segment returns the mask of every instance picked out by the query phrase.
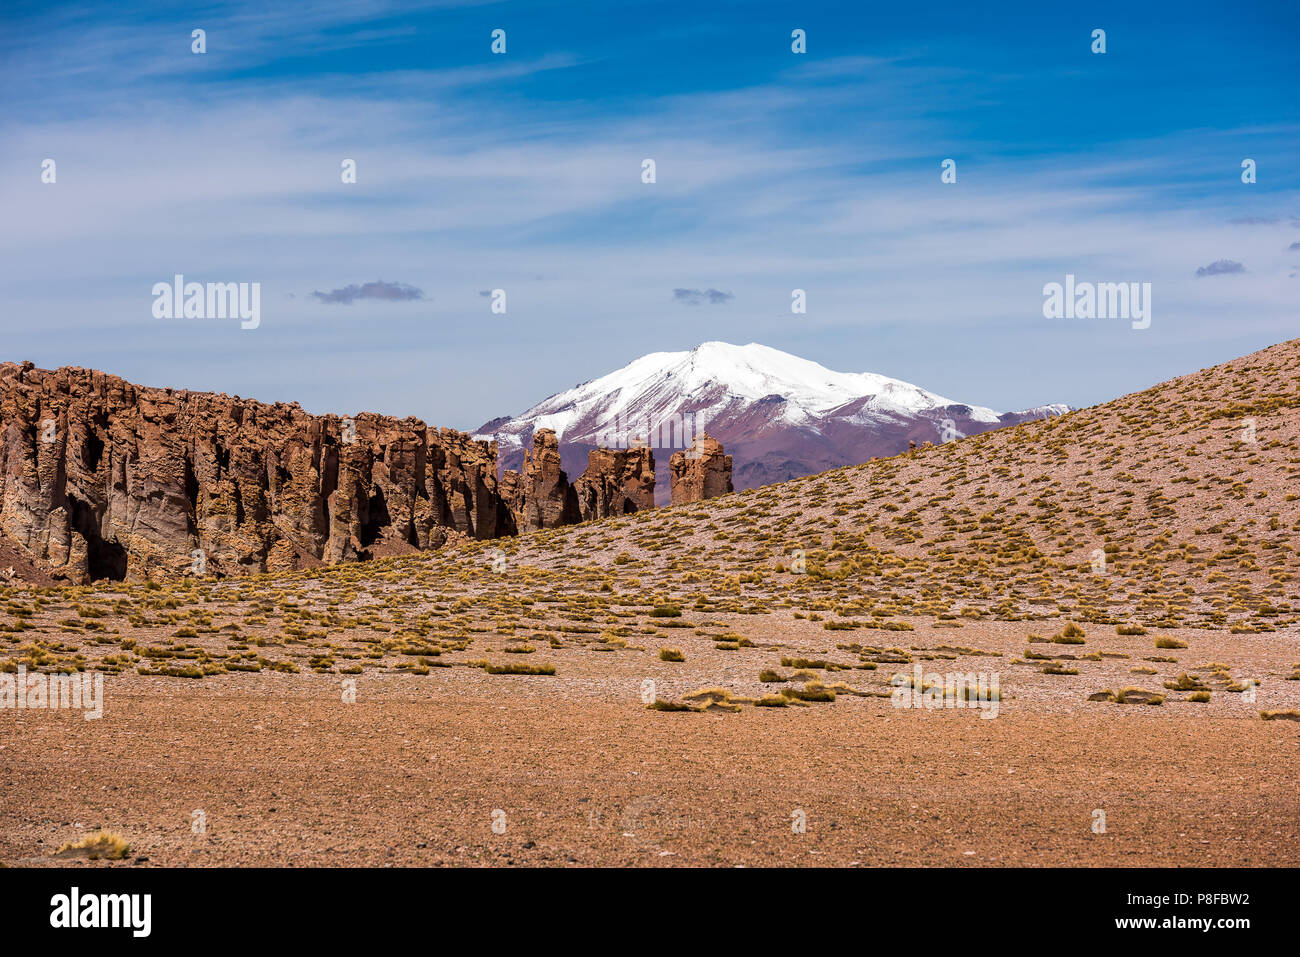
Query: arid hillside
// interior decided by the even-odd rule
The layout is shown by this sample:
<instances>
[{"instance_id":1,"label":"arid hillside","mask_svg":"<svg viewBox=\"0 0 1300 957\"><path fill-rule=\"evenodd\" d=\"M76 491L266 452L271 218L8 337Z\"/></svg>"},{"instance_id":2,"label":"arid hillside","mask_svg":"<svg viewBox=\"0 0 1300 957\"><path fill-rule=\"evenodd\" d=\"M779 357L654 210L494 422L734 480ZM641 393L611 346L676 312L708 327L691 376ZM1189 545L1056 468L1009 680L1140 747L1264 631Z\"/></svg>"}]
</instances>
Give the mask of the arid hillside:
<instances>
[{"instance_id":1,"label":"arid hillside","mask_svg":"<svg viewBox=\"0 0 1300 957\"><path fill-rule=\"evenodd\" d=\"M694 505L452 552L439 559L439 572L461 580L476 578L482 555L496 545L538 592L549 578L558 591L606 587L639 592L646 601L674 601L757 611L789 606L883 627L902 618L1071 617L1086 622L1134 621L1154 626L1230 627L1239 631L1268 630L1296 623L1299 612L1297 534L1300 530L1300 341L1292 341L1094 408Z\"/></svg>"}]
</instances>

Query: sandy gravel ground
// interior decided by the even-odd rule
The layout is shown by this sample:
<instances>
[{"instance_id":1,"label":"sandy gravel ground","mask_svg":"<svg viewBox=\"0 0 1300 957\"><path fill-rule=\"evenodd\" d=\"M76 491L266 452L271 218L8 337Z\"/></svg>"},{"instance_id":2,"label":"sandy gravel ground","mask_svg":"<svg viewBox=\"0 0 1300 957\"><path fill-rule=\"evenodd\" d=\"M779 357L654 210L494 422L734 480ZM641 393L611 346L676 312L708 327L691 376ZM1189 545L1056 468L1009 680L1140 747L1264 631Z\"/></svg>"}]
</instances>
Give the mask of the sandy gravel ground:
<instances>
[{"instance_id":1,"label":"sandy gravel ground","mask_svg":"<svg viewBox=\"0 0 1300 957\"><path fill-rule=\"evenodd\" d=\"M1160 707L1086 703L1062 708L1031 690L1046 678L1035 673L990 721L973 711L907 711L880 697L840 697L832 704L720 714L650 712L637 701L639 673L600 684L541 677L489 676L472 669L435 669L429 676L372 676L358 683L356 703L343 704L337 675L229 675L201 682L125 675L112 680L104 719L86 722L77 712L0 711L0 860L11 867L68 863L52 854L62 844L100 827L121 833L133 847L126 862L72 862L78 866L179 865L1082 865L1290 865L1298 864L1300 722L1259 720L1256 711L1170 701ZM203 810L207 833L193 834L193 811ZM1093 833L1098 810L1105 812L1105 833ZM807 832L794 832L801 810Z\"/></svg>"}]
</instances>

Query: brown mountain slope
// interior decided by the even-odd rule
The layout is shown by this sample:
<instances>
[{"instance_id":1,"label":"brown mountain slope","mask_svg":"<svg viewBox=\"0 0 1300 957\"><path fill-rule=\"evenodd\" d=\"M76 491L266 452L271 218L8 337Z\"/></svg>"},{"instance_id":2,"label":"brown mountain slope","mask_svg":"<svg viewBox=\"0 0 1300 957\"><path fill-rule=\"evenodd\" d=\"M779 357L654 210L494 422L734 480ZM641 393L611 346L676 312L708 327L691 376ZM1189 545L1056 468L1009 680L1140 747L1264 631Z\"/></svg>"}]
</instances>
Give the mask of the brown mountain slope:
<instances>
[{"instance_id":1,"label":"brown mountain slope","mask_svg":"<svg viewBox=\"0 0 1300 957\"><path fill-rule=\"evenodd\" d=\"M1262 629L1296 621L1296 534L1300 529L1300 339L1089 409L704 503L526 538L503 546L514 563L569 576L582 569L597 579L636 580L646 597L770 608L780 603L885 622L898 615L1065 615L1104 622L1130 616L1154 624L1198 623ZM787 571L803 551L806 575Z\"/></svg>"}]
</instances>

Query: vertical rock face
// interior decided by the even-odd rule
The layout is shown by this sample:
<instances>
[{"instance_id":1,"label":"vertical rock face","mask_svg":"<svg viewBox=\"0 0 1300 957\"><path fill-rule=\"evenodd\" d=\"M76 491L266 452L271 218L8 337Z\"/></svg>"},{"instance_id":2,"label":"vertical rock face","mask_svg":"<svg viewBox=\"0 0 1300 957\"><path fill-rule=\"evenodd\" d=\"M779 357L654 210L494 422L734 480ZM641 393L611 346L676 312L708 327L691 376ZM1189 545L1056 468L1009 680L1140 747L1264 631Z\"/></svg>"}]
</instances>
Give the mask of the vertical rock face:
<instances>
[{"instance_id":1,"label":"vertical rock face","mask_svg":"<svg viewBox=\"0 0 1300 957\"><path fill-rule=\"evenodd\" d=\"M700 433L696 438L691 450L675 452L670 458L670 500L673 505L699 501L727 494L733 492L732 475L732 457L724 454L722 444L705 433Z\"/></svg>"},{"instance_id":2,"label":"vertical rock face","mask_svg":"<svg viewBox=\"0 0 1300 957\"><path fill-rule=\"evenodd\" d=\"M486 538L515 533L515 523L496 486L496 445L447 429L431 429L418 420L362 414L353 419L308 415L296 403L268 405L225 395L139 387L99 372L72 367L49 371L0 362L0 533L54 575L73 580L182 575L200 566L210 575L275 571L438 547L452 536Z\"/></svg>"},{"instance_id":3,"label":"vertical rock face","mask_svg":"<svg viewBox=\"0 0 1300 957\"><path fill-rule=\"evenodd\" d=\"M589 452L587 468L574 484L581 516L583 521L633 513L654 508L655 478L655 465L652 450L646 447L623 450L596 449Z\"/></svg>"},{"instance_id":4,"label":"vertical rock face","mask_svg":"<svg viewBox=\"0 0 1300 957\"><path fill-rule=\"evenodd\" d=\"M554 430L540 429L534 433L532 449L525 454L521 472L507 471L503 477L502 486L510 490L508 502L514 515L515 525L520 532L551 528L578 523L581 519L577 496L562 468L558 441Z\"/></svg>"}]
</instances>

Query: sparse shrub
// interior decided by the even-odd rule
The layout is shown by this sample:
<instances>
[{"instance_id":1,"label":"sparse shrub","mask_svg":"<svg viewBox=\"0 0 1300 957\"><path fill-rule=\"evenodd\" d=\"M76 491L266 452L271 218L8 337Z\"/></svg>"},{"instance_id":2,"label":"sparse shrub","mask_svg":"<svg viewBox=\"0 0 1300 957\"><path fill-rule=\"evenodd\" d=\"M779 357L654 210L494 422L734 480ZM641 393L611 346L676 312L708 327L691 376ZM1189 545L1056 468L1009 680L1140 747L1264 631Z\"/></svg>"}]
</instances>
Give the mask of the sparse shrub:
<instances>
[{"instance_id":1,"label":"sparse shrub","mask_svg":"<svg viewBox=\"0 0 1300 957\"><path fill-rule=\"evenodd\" d=\"M801 689L788 687L781 689L781 695L803 701L818 702L833 702L836 698L836 693L816 682L809 682Z\"/></svg>"},{"instance_id":2,"label":"sparse shrub","mask_svg":"<svg viewBox=\"0 0 1300 957\"><path fill-rule=\"evenodd\" d=\"M679 702L658 699L646 706L648 709L667 712L698 712L703 709Z\"/></svg>"},{"instance_id":3,"label":"sparse shrub","mask_svg":"<svg viewBox=\"0 0 1300 957\"><path fill-rule=\"evenodd\" d=\"M1131 687L1122 689L1114 696L1117 702L1123 704L1135 704L1162 705L1165 700L1165 696L1154 692L1150 692L1139 688Z\"/></svg>"},{"instance_id":4,"label":"sparse shrub","mask_svg":"<svg viewBox=\"0 0 1300 957\"><path fill-rule=\"evenodd\" d=\"M1045 666L1042 670L1042 674L1057 675L1078 675L1078 669L1067 667L1062 664L1056 663Z\"/></svg>"},{"instance_id":5,"label":"sparse shrub","mask_svg":"<svg viewBox=\"0 0 1300 957\"><path fill-rule=\"evenodd\" d=\"M101 858L112 860L119 860L125 858L129 852L129 844L124 838L112 832L98 831L77 841L65 843L58 848L56 855L77 856L84 854L93 860Z\"/></svg>"},{"instance_id":6,"label":"sparse shrub","mask_svg":"<svg viewBox=\"0 0 1300 957\"><path fill-rule=\"evenodd\" d=\"M501 675L529 675L552 676L556 674L555 665L547 664L534 666L521 664L499 665L487 664L485 670L488 674Z\"/></svg>"},{"instance_id":7,"label":"sparse shrub","mask_svg":"<svg viewBox=\"0 0 1300 957\"><path fill-rule=\"evenodd\" d=\"M1300 721L1300 711L1293 709L1287 710L1280 710L1260 711L1261 720L1283 720Z\"/></svg>"}]
</instances>

